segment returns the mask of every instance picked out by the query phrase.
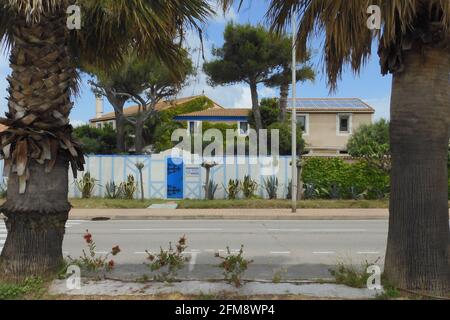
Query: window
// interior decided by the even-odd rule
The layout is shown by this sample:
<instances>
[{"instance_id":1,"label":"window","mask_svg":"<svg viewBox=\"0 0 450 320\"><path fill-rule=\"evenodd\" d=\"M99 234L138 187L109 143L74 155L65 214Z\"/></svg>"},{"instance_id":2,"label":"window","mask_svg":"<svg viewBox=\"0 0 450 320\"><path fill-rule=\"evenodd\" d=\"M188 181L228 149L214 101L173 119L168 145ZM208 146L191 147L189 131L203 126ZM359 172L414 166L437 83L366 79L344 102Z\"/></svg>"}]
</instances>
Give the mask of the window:
<instances>
[{"instance_id":1,"label":"window","mask_svg":"<svg viewBox=\"0 0 450 320\"><path fill-rule=\"evenodd\" d=\"M342 114L338 115L338 133L343 134L350 134L351 132L351 115L347 114Z\"/></svg>"},{"instance_id":2,"label":"window","mask_svg":"<svg viewBox=\"0 0 450 320\"><path fill-rule=\"evenodd\" d=\"M188 124L188 131L190 135L194 135L197 131L197 126L195 121L189 121Z\"/></svg>"},{"instance_id":3,"label":"window","mask_svg":"<svg viewBox=\"0 0 450 320\"><path fill-rule=\"evenodd\" d=\"M96 126L97 128L101 129L102 127L102 125L99 121Z\"/></svg>"},{"instance_id":4,"label":"window","mask_svg":"<svg viewBox=\"0 0 450 320\"><path fill-rule=\"evenodd\" d=\"M248 122L239 122L239 133L242 135L247 135L249 130L249 126Z\"/></svg>"},{"instance_id":5,"label":"window","mask_svg":"<svg viewBox=\"0 0 450 320\"><path fill-rule=\"evenodd\" d=\"M298 128L300 128L304 134L308 134L309 128L308 120L308 116L306 115L297 115L297 124Z\"/></svg>"}]
</instances>

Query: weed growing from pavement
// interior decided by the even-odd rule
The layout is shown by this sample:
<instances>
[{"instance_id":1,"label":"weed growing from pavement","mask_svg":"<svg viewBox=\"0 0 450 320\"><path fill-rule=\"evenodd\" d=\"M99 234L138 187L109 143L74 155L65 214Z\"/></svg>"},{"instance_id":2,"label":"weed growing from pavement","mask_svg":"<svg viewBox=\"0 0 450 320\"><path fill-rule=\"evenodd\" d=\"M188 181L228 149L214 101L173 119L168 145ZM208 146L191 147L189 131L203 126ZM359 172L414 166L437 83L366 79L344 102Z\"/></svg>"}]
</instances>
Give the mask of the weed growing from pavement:
<instances>
[{"instance_id":1,"label":"weed growing from pavement","mask_svg":"<svg viewBox=\"0 0 450 320\"><path fill-rule=\"evenodd\" d=\"M114 260L109 258L111 256L115 256L121 252L121 249L117 246L112 247L111 251L105 255L97 255L96 250L96 243L94 242L92 234L87 230L83 237L85 241L87 246L88 252L83 249L82 254L79 258L73 258L70 256L66 257L68 258L67 265L75 265L79 266L83 270L93 272L104 271L109 272L114 268L115 264Z\"/></svg>"},{"instance_id":2,"label":"weed growing from pavement","mask_svg":"<svg viewBox=\"0 0 450 320\"><path fill-rule=\"evenodd\" d=\"M217 266L223 269L223 274L227 282L233 285L238 288L242 286L243 282L242 280L242 276L248 268L248 267L254 260L248 260L243 257L244 252L243 250L244 246L242 245L240 250L238 254L232 254L229 247L227 247L227 255L224 257L219 254L221 253L216 253L216 257L221 259L223 261Z\"/></svg>"},{"instance_id":3,"label":"weed growing from pavement","mask_svg":"<svg viewBox=\"0 0 450 320\"><path fill-rule=\"evenodd\" d=\"M46 291L44 284L44 281L40 278L27 278L22 282L18 284L12 283L0 283L0 300L4 300L33 299L38 299L44 295Z\"/></svg>"},{"instance_id":4,"label":"weed growing from pavement","mask_svg":"<svg viewBox=\"0 0 450 320\"><path fill-rule=\"evenodd\" d=\"M170 241L168 250L164 250L161 246L159 254L154 255L146 250L147 258L150 262L148 265L152 272L159 271L160 273L155 275L153 279L156 281L161 281L170 282L174 281L179 269L180 271L191 258L185 256L183 252L187 249L186 240L187 242L185 235L179 239L179 240L174 250L171 243Z\"/></svg>"},{"instance_id":5,"label":"weed growing from pavement","mask_svg":"<svg viewBox=\"0 0 450 320\"><path fill-rule=\"evenodd\" d=\"M370 276L370 274L366 272L367 268L372 265L376 264L380 258L374 261L376 262L370 263L367 260L360 268L356 267L351 264L346 264L342 262L338 262L335 269L329 269L329 271L334 278L337 284L341 284L356 288L366 288L367 284L367 281Z\"/></svg>"}]
</instances>

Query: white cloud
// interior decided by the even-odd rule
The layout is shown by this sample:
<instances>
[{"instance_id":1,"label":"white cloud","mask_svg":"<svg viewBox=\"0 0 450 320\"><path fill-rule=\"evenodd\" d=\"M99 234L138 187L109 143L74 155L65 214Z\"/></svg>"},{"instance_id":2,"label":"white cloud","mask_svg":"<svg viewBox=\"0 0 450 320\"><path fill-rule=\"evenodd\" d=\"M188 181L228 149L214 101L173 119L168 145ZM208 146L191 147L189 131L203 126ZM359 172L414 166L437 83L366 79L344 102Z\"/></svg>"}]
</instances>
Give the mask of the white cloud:
<instances>
[{"instance_id":1,"label":"white cloud","mask_svg":"<svg viewBox=\"0 0 450 320\"><path fill-rule=\"evenodd\" d=\"M208 84L208 80L206 75L203 71L203 60L201 50L201 44L198 35L194 32L189 32L186 37L186 42L189 46L192 59L195 65L198 61L197 70L197 74L183 90L179 93L179 97L204 94L219 104L226 108L251 108L251 97L250 90L246 84L240 84L225 86L219 86L213 87ZM204 39L204 55L206 60L210 61L213 57L211 50L213 43L210 41Z\"/></svg>"},{"instance_id":2,"label":"white cloud","mask_svg":"<svg viewBox=\"0 0 450 320\"><path fill-rule=\"evenodd\" d=\"M71 118L70 123L74 128L82 126L88 124L84 121L80 120L72 120Z\"/></svg>"},{"instance_id":3,"label":"white cloud","mask_svg":"<svg viewBox=\"0 0 450 320\"><path fill-rule=\"evenodd\" d=\"M375 119L377 120L382 118L390 120L390 96L374 99L361 99L363 100L373 108L375 109Z\"/></svg>"},{"instance_id":4,"label":"white cloud","mask_svg":"<svg viewBox=\"0 0 450 320\"><path fill-rule=\"evenodd\" d=\"M210 1L211 6L216 13L214 17L210 20L214 23L223 24L225 24L231 21L235 21L238 19L238 15L234 8L230 8L227 12L223 13L223 11L219 3L215 1Z\"/></svg>"}]
</instances>

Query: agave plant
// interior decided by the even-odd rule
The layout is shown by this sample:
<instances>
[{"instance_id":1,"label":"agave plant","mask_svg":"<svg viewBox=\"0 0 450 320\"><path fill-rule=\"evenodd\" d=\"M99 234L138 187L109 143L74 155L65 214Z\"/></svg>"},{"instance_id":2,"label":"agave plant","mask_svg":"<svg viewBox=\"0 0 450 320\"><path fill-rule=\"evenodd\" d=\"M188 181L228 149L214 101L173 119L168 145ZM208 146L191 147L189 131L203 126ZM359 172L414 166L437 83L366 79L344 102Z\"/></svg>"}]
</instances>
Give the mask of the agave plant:
<instances>
[{"instance_id":1,"label":"agave plant","mask_svg":"<svg viewBox=\"0 0 450 320\"><path fill-rule=\"evenodd\" d=\"M117 199L123 197L123 194L124 192L121 184L117 185L114 181L110 181L112 182L108 182L105 186L106 192L106 198L111 199Z\"/></svg>"},{"instance_id":2,"label":"agave plant","mask_svg":"<svg viewBox=\"0 0 450 320\"><path fill-rule=\"evenodd\" d=\"M269 199L277 199L277 194L279 183L278 178L274 176L273 176L264 180L264 187L267 193L268 193Z\"/></svg>"},{"instance_id":3,"label":"agave plant","mask_svg":"<svg viewBox=\"0 0 450 320\"><path fill-rule=\"evenodd\" d=\"M90 171L86 172L82 175L81 179L75 181L76 188L81 192L83 200L84 199L91 198L92 194L93 191L96 185L97 180L91 176Z\"/></svg>"},{"instance_id":4,"label":"agave plant","mask_svg":"<svg viewBox=\"0 0 450 320\"><path fill-rule=\"evenodd\" d=\"M248 175L246 175L242 183L242 190L245 197L245 198L250 199L255 197L255 192L257 191L258 187L258 183L254 180Z\"/></svg>"},{"instance_id":5,"label":"agave plant","mask_svg":"<svg viewBox=\"0 0 450 320\"><path fill-rule=\"evenodd\" d=\"M237 178L236 180L230 179L228 185L228 186L226 189L227 195L229 200L235 200L238 196L239 193L241 189L241 184L239 180Z\"/></svg>"},{"instance_id":6,"label":"agave plant","mask_svg":"<svg viewBox=\"0 0 450 320\"><path fill-rule=\"evenodd\" d=\"M214 180L210 180L208 184L205 187L205 191L206 199L209 200L214 200L216 191L217 191L219 186L218 185Z\"/></svg>"},{"instance_id":7,"label":"agave plant","mask_svg":"<svg viewBox=\"0 0 450 320\"><path fill-rule=\"evenodd\" d=\"M123 195L125 199L131 200L134 199L134 196L137 189L137 184L133 175L128 175L127 180L126 182L122 182L120 186L123 191Z\"/></svg>"}]
</instances>

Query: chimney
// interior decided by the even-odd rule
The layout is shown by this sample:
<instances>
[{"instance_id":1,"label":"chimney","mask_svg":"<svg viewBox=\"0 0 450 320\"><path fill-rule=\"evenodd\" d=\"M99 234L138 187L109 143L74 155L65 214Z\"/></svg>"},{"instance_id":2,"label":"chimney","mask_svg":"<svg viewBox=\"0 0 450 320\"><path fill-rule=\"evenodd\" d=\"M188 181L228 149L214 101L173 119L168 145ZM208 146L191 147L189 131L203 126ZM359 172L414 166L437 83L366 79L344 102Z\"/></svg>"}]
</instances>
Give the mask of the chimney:
<instances>
[{"instance_id":1,"label":"chimney","mask_svg":"<svg viewBox=\"0 0 450 320\"><path fill-rule=\"evenodd\" d=\"M102 117L104 111L103 102L103 97L99 96L96 96L96 117L97 119L101 117Z\"/></svg>"}]
</instances>

